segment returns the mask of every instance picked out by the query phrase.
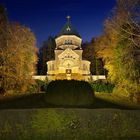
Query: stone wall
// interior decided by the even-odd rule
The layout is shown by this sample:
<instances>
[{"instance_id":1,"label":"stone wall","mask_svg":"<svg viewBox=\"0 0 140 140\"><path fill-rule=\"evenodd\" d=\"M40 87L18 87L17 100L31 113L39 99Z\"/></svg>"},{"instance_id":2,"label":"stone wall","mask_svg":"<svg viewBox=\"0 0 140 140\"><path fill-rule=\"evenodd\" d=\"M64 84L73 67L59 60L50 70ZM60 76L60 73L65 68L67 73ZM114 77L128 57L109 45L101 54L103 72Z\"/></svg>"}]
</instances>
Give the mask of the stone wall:
<instances>
[{"instance_id":1,"label":"stone wall","mask_svg":"<svg viewBox=\"0 0 140 140\"><path fill-rule=\"evenodd\" d=\"M106 79L105 75L90 75L92 76L88 75L83 76L79 74L73 74L72 77L72 79L77 79L76 78L79 80L93 81L100 80L105 80ZM61 75L56 77L55 75L48 75L50 76L44 75L36 75L31 78L36 79L44 81L46 78L50 80L61 79L62 80L63 79L67 79L66 76L66 74L61 74ZM75 75L75 78L74 77Z\"/></svg>"}]
</instances>

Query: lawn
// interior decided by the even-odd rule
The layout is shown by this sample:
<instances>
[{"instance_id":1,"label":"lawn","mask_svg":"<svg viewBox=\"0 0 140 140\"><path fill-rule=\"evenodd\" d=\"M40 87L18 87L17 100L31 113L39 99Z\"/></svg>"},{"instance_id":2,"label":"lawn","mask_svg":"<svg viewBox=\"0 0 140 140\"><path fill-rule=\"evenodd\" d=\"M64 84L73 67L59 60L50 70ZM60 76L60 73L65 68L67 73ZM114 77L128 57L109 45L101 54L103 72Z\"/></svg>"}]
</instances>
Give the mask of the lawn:
<instances>
[{"instance_id":1,"label":"lawn","mask_svg":"<svg viewBox=\"0 0 140 140\"><path fill-rule=\"evenodd\" d=\"M48 103L48 101L46 98L46 93L39 93L37 94L32 94L16 96L5 96L0 98L0 109L14 109L31 108L53 108L57 107L62 108L89 108L93 109L100 108L109 108L126 109L140 109L140 105L133 103L127 99L122 98L117 96L106 93L95 93L94 101L92 105L77 106L75 105L56 105Z\"/></svg>"},{"instance_id":2,"label":"lawn","mask_svg":"<svg viewBox=\"0 0 140 140\"><path fill-rule=\"evenodd\" d=\"M131 110L109 109L100 109L68 108L70 109L62 108L42 108L38 109L8 109L0 111L0 140L38 140L140 140L140 110Z\"/></svg>"},{"instance_id":3,"label":"lawn","mask_svg":"<svg viewBox=\"0 0 140 140\"><path fill-rule=\"evenodd\" d=\"M137 104L133 102L128 98L122 96L118 96L115 94L109 93L105 93L101 92L103 93L96 92L95 94L96 98L103 101L104 100L106 102L112 103L118 105L130 108L131 109L140 109L140 104Z\"/></svg>"},{"instance_id":4,"label":"lawn","mask_svg":"<svg viewBox=\"0 0 140 140\"><path fill-rule=\"evenodd\" d=\"M46 89L46 93L26 94L19 95L13 96L1 96L0 99L0 109L17 108L47 108L51 107L55 108L55 107L59 108L63 107L64 108L89 108L93 109L100 108L108 108L127 109L140 109L140 105L135 104L133 103L128 99L123 97L119 97L111 93L95 92L94 91L92 85L87 82L83 81L79 81L71 80L72 81L64 80L59 80L57 81L53 81L48 85ZM104 84L104 89L106 89Z\"/></svg>"},{"instance_id":5,"label":"lawn","mask_svg":"<svg viewBox=\"0 0 140 140\"><path fill-rule=\"evenodd\" d=\"M14 139L21 140L57 140L61 139L62 140L100 140L140 140L140 105L134 104L128 99L123 97L119 97L110 93L101 93L91 91L91 88L87 86L83 91L80 85L73 87L74 91L67 88L74 85L69 84L66 86L63 81L61 86L60 82L58 87L54 89L54 84L48 93L43 93L27 94L12 96L0 96L0 140L16 140ZM65 86L64 90L58 90L59 88L63 89L62 85ZM88 89L91 92L88 96ZM82 97L80 95L82 91ZM52 101L49 101L51 97ZM90 102L87 102L89 98ZM85 87L87 85L84 83ZM94 98L92 100L90 98Z\"/></svg>"}]
</instances>

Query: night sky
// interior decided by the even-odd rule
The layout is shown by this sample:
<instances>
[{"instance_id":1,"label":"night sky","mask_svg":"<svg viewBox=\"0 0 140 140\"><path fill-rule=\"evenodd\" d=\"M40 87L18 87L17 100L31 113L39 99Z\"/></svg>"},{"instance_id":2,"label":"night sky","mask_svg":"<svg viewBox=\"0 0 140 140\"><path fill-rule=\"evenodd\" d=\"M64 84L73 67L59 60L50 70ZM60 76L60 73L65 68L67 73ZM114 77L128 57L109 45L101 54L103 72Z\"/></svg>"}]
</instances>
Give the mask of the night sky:
<instances>
[{"instance_id":1,"label":"night sky","mask_svg":"<svg viewBox=\"0 0 140 140\"><path fill-rule=\"evenodd\" d=\"M69 15L71 16L71 20L72 24L77 30L82 37L83 41L90 41L92 37L94 37L98 36L102 33L104 20L109 16L113 7L115 6L116 0L0 0L0 4L2 4L7 8L8 16L11 21L15 21L21 23L21 24L31 28L32 31L34 32L37 39L37 46L39 47L42 45L43 41L47 40L48 36L52 35L53 36L57 35L60 31L66 21L66 16Z\"/></svg>"}]
</instances>

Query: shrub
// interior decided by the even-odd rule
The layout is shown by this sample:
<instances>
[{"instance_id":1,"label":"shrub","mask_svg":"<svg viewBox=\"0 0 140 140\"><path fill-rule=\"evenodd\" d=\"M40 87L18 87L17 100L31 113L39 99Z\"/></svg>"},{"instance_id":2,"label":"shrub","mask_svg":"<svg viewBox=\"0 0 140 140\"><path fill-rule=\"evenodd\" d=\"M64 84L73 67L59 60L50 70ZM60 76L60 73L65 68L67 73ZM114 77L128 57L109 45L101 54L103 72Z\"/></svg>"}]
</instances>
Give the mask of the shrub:
<instances>
[{"instance_id":1,"label":"shrub","mask_svg":"<svg viewBox=\"0 0 140 140\"><path fill-rule=\"evenodd\" d=\"M94 93L92 88L88 82L83 81L69 80L71 81L65 80L60 80L56 81L53 81L48 85L47 90L47 94L46 99L48 103L56 105L65 105L76 106L91 105L93 102L94 97Z\"/></svg>"},{"instance_id":2,"label":"shrub","mask_svg":"<svg viewBox=\"0 0 140 140\"><path fill-rule=\"evenodd\" d=\"M97 92L103 92L112 93L114 86L113 84L107 83L100 81L95 81L97 82L90 83L93 89Z\"/></svg>"},{"instance_id":3,"label":"shrub","mask_svg":"<svg viewBox=\"0 0 140 140\"><path fill-rule=\"evenodd\" d=\"M30 93L40 93L42 91L46 91L47 87L49 83L50 82L39 80L38 79L36 80L35 81L32 85L30 85L27 92Z\"/></svg>"},{"instance_id":4,"label":"shrub","mask_svg":"<svg viewBox=\"0 0 140 140\"><path fill-rule=\"evenodd\" d=\"M38 87L36 83L31 85L28 87L27 93L37 93L38 91Z\"/></svg>"}]
</instances>

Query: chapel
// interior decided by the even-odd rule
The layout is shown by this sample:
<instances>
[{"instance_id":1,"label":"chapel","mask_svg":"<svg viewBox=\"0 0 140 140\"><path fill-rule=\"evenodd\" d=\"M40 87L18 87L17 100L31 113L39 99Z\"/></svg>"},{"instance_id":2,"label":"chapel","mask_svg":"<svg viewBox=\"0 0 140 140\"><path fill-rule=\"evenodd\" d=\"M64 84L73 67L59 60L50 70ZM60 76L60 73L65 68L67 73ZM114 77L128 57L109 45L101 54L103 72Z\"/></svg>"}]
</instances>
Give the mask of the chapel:
<instances>
[{"instance_id":1,"label":"chapel","mask_svg":"<svg viewBox=\"0 0 140 140\"><path fill-rule=\"evenodd\" d=\"M75 80L83 80L87 81L90 80L90 62L82 59L82 55L83 51L81 47L82 39L78 32L74 29L72 25L70 20L70 16L67 16L67 21L66 23L60 32L57 36L55 40L56 44L56 47L54 51L55 55L55 59L47 62L47 74L48 80L61 80L65 79L70 80L74 79Z\"/></svg>"}]
</instances>

